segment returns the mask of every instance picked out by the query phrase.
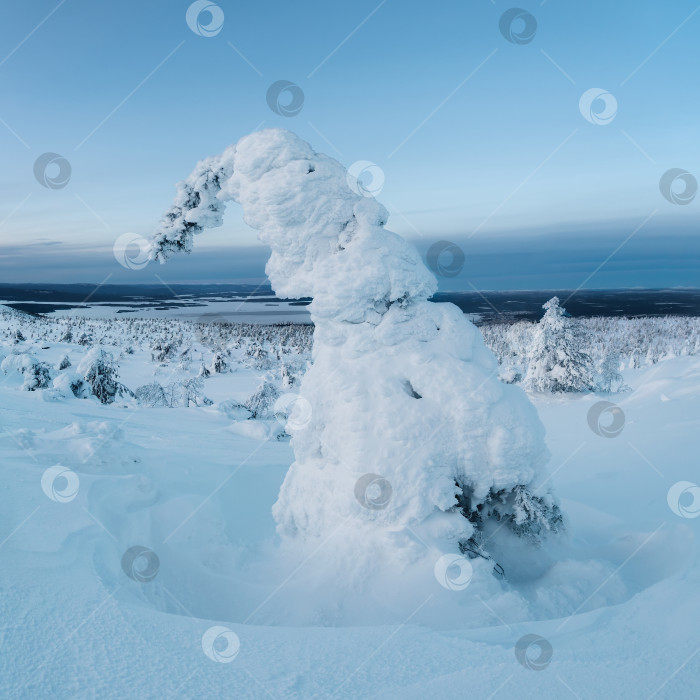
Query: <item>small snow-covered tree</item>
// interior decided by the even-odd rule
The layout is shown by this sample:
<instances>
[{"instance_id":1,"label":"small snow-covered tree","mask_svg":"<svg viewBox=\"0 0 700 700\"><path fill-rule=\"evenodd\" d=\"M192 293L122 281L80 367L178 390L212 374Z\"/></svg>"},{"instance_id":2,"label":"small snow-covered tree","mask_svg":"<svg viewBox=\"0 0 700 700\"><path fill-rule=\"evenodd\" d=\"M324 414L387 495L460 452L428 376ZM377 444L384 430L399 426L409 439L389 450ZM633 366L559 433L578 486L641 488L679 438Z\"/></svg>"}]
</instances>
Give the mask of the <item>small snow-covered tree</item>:
<instances>
[{"instance_id":1,"label":"small snow-covered tree","mask_svg":"<svg viewBox=\"0 0 700 700\"><path fill-rule=\"evenodd\" d=\"M281 364L280 372L283 389L288 389L293 387L297 384L297 380L294 369L286 363Z\"/></svg>"},{"instance_id":2,"label":"small snow-covered tree","mask_svg":"<svg viewBox=\"0 0 700 700\"><path fill-rule=\"evenodd\" d=\"M555 296L543 305L546 313L535 328L528 353L528 365L523 384L528 390L543 392L577 392L595 389L591 357L582 350L584 341L578 328L559 304L559 299Z\"/></svg>"},{"instance_id":3,"label":"small snow-covered tree","mask_svg":"<svg viewBox=\"0 0 700 700\"><path fill-rule=\"evenodd\" d=\"M210 371L214 373L224 373L228 371L229 367L228 359L224 351L217 349L214 354L210 367Z\"/></svg>"},{"instance_id":4,"label":"small snow-covered tree","mask_svg":"<svg viewBox=\"0 0 700 700\"><path fill-rule=\"evenodd\" d=\"M186 347L180 351L179 355L178 368L183 370L187 370L192 360L192 350L190 347Z\"/></svg>"},{"instance_id":5,"label":"small snow-covered tree","mask_svg":"<svg viewBox=\"0 0 700 700\"><path fill-rule=\"evenodd\" d=\"M178 347L177 341L170 339L160 339L151 347L151 354L152 360L162 363L168 362L177 355Z\"/></svg>"},{"instance_id":6,"label":"small snow-covered tree","mask_svg":"<svg viewBox=\"0 0 700 700\"><path fill-rule=\"evenodd\" d=\"M273 408L275 401L279 398L280 393L276 386L270 382L265 381L245 403L245 407L251 412L253 418L259 419L264 418L270 418L273 414Z\"/></svg>"},{"instance_id":7,"label":"small snow-covered tree","mask_svg":"<svg viewBox=\"0 0 700 700\"><path fill-rule=\"evenodd\" d=\"M233 420L240 421L247 420L253 417L251 413L244 405L233 399L229 399L218 403L217 409L227 417Z\"/></svg>"},{"instance_id":8,"label":"small snow-covered tree","mask_svg":"<svg viewBox=\"0 0 700 700\"><path fill-rule=\"evenodd\" d=\"M53 380L53 388L65 396L72 395L77 398L85 398L90 394L89 387L83 378L77 372L69 371L63 371Z\"/></svg>"},{"instance_id":9,"label":"small snow-covered tree","mask_svg":"<svg viewBox=\"0 0 700 700\"><path fill-rule=\"evenodd\" d=\"M134 392L136 400L141 404L150 407L167 406L168 404L165 391L159 382L152 382L152 383L138 387Z\"/></svg>"},{"instance_id":10,"label":"small snow-covered tree","mask_svg":"<svg viewBox=\"0 0 700 700\"><path fill-rule=\"evenodd\" d=\"M203 405L205 406L213 404L212 400L205 396L203 392L203 379L199 377L194 377L182 382L182 394L184 406L188 407L191 405L198 406Z\"/></svg>"},{"instance_id":11,"label":"small snow-covered tree","mask_svg":"<svg viewBox=\"0 0 700 700\"><path fill-rule=\"evenodd\" d=\"M34 360L24 369L24 382L22 388L27 391L34 391L38 389L42 389L47 387L51 381L50 368L46 363Z\"/></svg>"},{"instance_id":12,"label":"small snow-covered tree","mask_svg":"<svg viewBox=\"0 0 700 700\"><path fill-rule=\"evenodd\" d=\"M198 374L198 377L205 378L211 376L211 371L206 366L204 362L201 362L200 367Z\"/></svg>"},{"instance_id":13,"label":"small snow-covered tree","mask_svg":"<svg viewBox=\"0 0 700 700\"><path fill-rule=\"evenodd\" d=\"M3 359L0 367L5 375L14 370L15 371L23 375L25 369L30 365L33 359L30 355L15 350Z\"/></svg>"},{"instance_id":14,"label":"small snow-covered tree","mask_svg":"<svg viewBox=\"0 0 700 700\"><path fill-rule=\"evenodd\" d=\"M23 376L22 390L33 391L48 387L51 379L49 366L45 363L26 353L13 352L2 360L0 367L5 375L14 370Z\"/></svg>"},{"instance_id":15,"label":"small snow-covered tree","mask_svg":"<svg viewBox=\"0 0 700 700\"><path fill-rule=\"evenodd\" d=\"M598 390L607 393L614 393L626 389L623 378L619 371L621 363L619 353L615 352L608 352L604 357L599 367L596 383Z\"/></svg>"},{"instance_id":16,"label":"small snow-covered tree","mask_svg":"<svg viewBox=\"0 0 700 700\"><path fill-rule=\"evenodd\" d=\"M89 386L93 395L103 404L113 403L117 396L127 393L126 389L118 380L118 369L112 355L100 347L96 347L91 349L79 364L78 369Z\"/></svg>"},{"instance_id":17,"label":"small snow-covered tree","mask_svg":"<svg viewBox=\"0 0 700 700\"><path fill-rule=\"evenodd\" d=\"M67 353L64 353L61 358L57 364L56 367L59 371L64 370L72 366L72 364Z\"/></svg>"},{"instance_id":18,"label":"small snow-covered tree","mask_svg":"<svg viewBox=\"0 0 700 700\"><path fill-rule=\"evenodd\" d=\"M198 377L192 377L183 381L174 381L163 387L159 383L155 382L138 388L135 393L137 400L144 405L152 407L159 406L166 406L171 408L196 406L207 406L213 403L203 392L203 379Z\"/></svg>"}]
</instances>

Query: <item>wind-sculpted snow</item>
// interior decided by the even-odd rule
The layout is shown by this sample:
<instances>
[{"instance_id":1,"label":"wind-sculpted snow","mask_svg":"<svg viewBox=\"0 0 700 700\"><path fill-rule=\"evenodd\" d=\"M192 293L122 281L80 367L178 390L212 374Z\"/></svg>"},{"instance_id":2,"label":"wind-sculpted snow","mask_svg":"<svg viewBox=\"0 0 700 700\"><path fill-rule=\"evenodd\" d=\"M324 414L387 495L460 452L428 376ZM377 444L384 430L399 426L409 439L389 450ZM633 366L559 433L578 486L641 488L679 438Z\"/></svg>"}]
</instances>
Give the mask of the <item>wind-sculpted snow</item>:
<instances>
[{"instance_id":1,"label":"wind-sculpted snow","mask_svg":"<svg viewBox=\"0 0 700 700\"><path fill-rule=\"evenodd\" d=\"M246 137L219 156L204 159L177 189L176 201L155 235L152 256L162 261L177 251L191 252L194 234L221 224L226 201L241 203L245 220L272 250L266 270L275 293L286 298L313 297L310 310L315 325L313 363L301 382L300 396L311 405L311 420L290 429L296 461L289 470L273 512L281 534L294 541L315 542L352 520L352 536L343 535L340 555L359 576L369 566L386 565L389 557L405 564L425 554L424 542L439 551L454 551L474 537L481 507L500 502L500 516L522 525L525 515L509 497L517 487L528 487L542 477L548 457L541 422L522 390L499 382L497 362L478 331L454 305L427 302L438 286L411 244L384 228L389 214L376 200L358 195L349 187L346 169L335 160L317 153L293 133L268 129ZM357 494L357 484L369 473L368 489L384 484L384 494L391 496L377 505L376 495ZM551 499L543 493L540 512L559 513Z\"/></svg>"}]
</instances>

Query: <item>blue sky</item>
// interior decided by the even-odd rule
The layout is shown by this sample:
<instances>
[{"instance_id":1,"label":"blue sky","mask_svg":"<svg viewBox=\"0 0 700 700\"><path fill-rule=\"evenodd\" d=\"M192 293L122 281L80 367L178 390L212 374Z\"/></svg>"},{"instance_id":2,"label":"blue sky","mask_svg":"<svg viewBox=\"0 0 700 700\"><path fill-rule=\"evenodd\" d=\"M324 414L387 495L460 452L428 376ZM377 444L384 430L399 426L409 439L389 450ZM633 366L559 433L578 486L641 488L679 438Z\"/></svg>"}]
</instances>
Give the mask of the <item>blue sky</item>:
<instances>
[{"instance_id":1,"label":"blue sky","mask_svg":"<svg viewBox=\"0 0 700 700\"><path fill-rule=\"evenodd\" d=\"M509 43L499 30L499 17L513 6L500 0L315 2L217 2L224 15L223 29L214 37L197 36L185 21L189 1L158 0L99 3L84 0L36 0L31 3L4 3L0 10L0 184L0 281L78 281L153 282L155 273L168 281L227 281L260 279L266 254L232 205L223 228L200 236L193 256L139 271L122 269L113 258L112 243L126 231L148 236L173 198L174 183L188 174L198 159L218 152L252 130L273 126L289 128L347 166L366 159L381 167L386 181L378 197L392 212L388 227L413 240L422 252L438 240L455 241L466 253L463 273L441 283L442 288L481 289L646 286L697 286L700 266L699 197L687 205L672 204L661 195L658 182L665 171L679 167L700 178L700 96L694 79L700 54L700 12L695 0L670 3L587 0L550 0L518 3L537 20L537 32L528 44ZM301 86L305 97L302 111L290 118L274 114L265 100L269 85L284 78ZM71 162L71 181L60 190L43 188L34 177L34 161L45 152L56 152ZM614 120L602 127L584 119L578 101L591 87L607 90L618 102Z\"/></svg>"}]
</instances>

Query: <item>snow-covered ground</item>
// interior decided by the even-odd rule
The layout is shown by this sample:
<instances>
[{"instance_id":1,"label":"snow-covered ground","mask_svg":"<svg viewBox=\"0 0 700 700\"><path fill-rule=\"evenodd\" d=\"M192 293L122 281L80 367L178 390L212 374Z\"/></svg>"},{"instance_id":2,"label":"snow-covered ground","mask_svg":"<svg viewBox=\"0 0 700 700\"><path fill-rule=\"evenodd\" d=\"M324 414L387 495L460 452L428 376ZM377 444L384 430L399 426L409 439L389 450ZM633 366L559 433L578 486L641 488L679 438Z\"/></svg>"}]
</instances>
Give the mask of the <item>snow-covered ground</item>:
<instances>
[{"instance_id":1,"label":"snow-covered ground","mask_svg":"<svg viewBox=\"0 0 700 700\"><path fill-rule=\"evenodd\" d=\"M485 563L475 559L473 580L459 590L449 590L433 576L403 585L395 580L351 592L342 580L324 594L313 587L327 559L342 556L344 540L352 536L352 521L301 560L279 548L271 509L294 454L275 421L233 421L224 401L243 402L257 389L266 370L247 362L205 379L203 392L215 403L191 408L142 407L127 398L105 406L92 399L64 398L54 391L21 391L22 376L14 370L0 376L0 614L2 634L0 696L24 698L112 697L371 698L601 698L694 698L700 696L700 573L697 488L681 496L669 491L680 482L699 482L696 432L700 427L700 357L680 357L623 373L631 392L614 396L586 394L532 396L548 435L550 481L568 519L568 534L538 550L510 553L505 581L494 578ZM188 373L172 364L157 366L146 349L120 358L120 380L132 389L155 379L163 384ZM18 346L53 367L67 351L75 368L90 348L54 340ZM592 420L599 401L612 401L621 411ZM614 437L605 437L612 416L624 424Z\"/></svg>"}]
</instances>

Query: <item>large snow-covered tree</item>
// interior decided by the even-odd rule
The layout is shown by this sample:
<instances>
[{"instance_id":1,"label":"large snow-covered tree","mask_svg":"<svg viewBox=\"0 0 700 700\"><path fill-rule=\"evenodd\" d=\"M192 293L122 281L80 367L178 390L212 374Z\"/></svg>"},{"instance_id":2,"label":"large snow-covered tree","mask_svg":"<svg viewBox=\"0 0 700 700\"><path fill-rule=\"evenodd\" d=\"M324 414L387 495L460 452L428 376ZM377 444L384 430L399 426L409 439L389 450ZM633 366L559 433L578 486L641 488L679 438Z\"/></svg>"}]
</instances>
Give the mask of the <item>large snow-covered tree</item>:
<instances>
[{"instance_id":1,"label":"large snow-covered tree","mask_svg":"<svg viewBox=\"0 0 700 700\"><path fill-rule=\"evenodd\" d=\"M543 427L522 389L499 382L497 362L478 331L453 304L428 302L438 284L411 244L384 228L389 214L381 204L351 187L346 169L334 159L315 152L310 145L286 130L269 129L247 136L220 155L204 159L177 188L176 198L154 237L151 257L163 261L175 253L192 251L194 233L221 225L227 200L241 203L245 220L272 251L265 270L276 293L285 298L312 297L309 309L315 326L312 362L298 389L311 408L310 420L290 428L295 456L273 510L282 537L314 546L351 519L353 536L345 536L341 555L355 573L390 561L403 563L433 557L418 539L437 550L484 555L481 538L490 526L496 534L487 547L495 547L500 537L524 535L534 540L561 526L561 514L550 494L533 494L548 460ZM357 487L382 485L381 508L371 494L358 499Z\"/></svg>"},{"instance_id":2,"label":"large snow-covered tree","mask_svg":"<svg viewBox=\"0 0 700 700\"><path fill-rule=\"evenodd\" d=\"M559 299L555 296L544 304L545 313L534 330L528 354L528 367L523 383L528 390L546 392L575 392L592 390L596 388L595 374L591 358L583 349L584 343L579 327L572 323L571 319L560 305Z\"/></svg>"}]
</instances>

